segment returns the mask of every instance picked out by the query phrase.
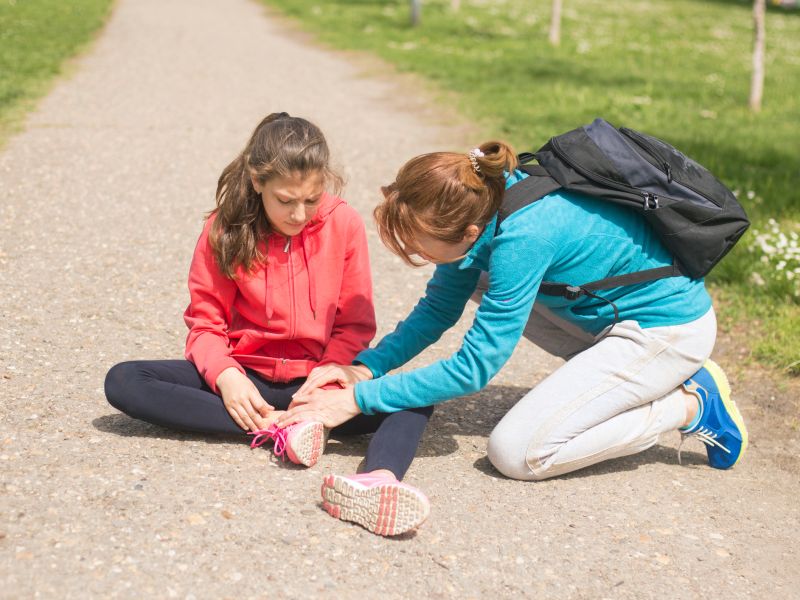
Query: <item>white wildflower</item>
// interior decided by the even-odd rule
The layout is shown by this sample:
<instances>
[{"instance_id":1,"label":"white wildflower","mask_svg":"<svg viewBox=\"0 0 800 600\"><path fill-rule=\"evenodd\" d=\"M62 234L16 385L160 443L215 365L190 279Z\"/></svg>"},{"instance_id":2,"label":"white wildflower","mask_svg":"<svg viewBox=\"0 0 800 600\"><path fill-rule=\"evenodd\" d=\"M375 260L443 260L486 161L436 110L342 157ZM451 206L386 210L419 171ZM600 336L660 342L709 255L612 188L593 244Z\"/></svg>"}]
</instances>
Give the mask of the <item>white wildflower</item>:
<instances>
[{"instance_id":1,"label":"white wildflower","mask_svg":"<svg viewBox=\"0 0 800 600\"><path fill-rule=\"evenodd\" d=\"M750 275L750 282L755 285L762 286L773 284L785 284L790 281L792 293L796 296L800 296L800 234L795 227L790 226L791 231L782 231L780 225L776 219L772 218L767 221L768 231L753 230L753 235L749 240L748 250L758 257L759 264L764 266Z\"/></svg>"}]
</instances>

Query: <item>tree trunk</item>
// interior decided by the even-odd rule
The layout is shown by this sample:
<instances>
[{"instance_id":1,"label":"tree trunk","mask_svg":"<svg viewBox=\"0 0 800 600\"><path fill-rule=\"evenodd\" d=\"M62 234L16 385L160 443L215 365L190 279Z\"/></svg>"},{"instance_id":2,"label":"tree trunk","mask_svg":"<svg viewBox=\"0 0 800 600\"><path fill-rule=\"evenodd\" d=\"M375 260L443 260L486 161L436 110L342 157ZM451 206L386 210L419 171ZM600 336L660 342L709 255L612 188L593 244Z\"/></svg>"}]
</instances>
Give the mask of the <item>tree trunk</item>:
<instances>
[{"instance_id":1,"label":"tree trunk","mask_svg":"<svg viewBox=\"0 0 800 600\"><path fill-rule=\"evenodd\" d=\"M552 0L552 10L549 34L549 41L554 46L558 46L560 42L561 16L562 0Z\"/></svg>"},{"instance_id":2,"label":"tree trunk","mask_svg":"<svg viewBox=\"0 0 800 600\"><path fill-rule=\"evenodd\" d=\"M461 0L451 0L451 7L452 11L457 12L460 10L461 4Z\"/></svg>"},{"instance_id":3,"label":"tree trunk","mask_svg":"<svg viewBox=\"0 0 800 600\"><path fill-rule=\"evenodd\" d=\"M421 8L421 4L422 0L411 0L411 22L412 26L416 26L420 23Z\"/></svg>"},{"instance_id":4,"label":"tree trunk","mask_svg":"<svg viewBox=\"0 0 800 600\"><path fill-rule=\"evenodd\" d=\"M761 110L765 73L765 20L766 4L765 0L754 0L753 13L754 27L753 69L752 74L749 104L752 111L757 112Z\"/></svg>"}]
</instances>

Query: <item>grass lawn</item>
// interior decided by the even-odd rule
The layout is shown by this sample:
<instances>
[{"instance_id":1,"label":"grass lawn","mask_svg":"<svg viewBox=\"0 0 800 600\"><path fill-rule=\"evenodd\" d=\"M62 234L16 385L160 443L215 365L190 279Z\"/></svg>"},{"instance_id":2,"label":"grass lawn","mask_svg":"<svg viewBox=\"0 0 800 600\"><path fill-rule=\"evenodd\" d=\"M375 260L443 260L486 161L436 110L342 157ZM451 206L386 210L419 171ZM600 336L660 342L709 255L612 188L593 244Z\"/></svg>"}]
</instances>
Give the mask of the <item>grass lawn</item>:
<instances>
[{"instance_id":1,"label":"grass lawn","mask_svg":"<svg viewBox=\"0 0 800 600\"><path fill-rule=\"evenodd\" d=\"M767 75L762 113L755 115L748 110L752 36L752 3L748 0L564 0L561 46L553 49L547 41L551 2L521 2L514 0L462 0L459 12L452 12L449 0L422 0L422 22L416 29L409 25L410 0L262 0L299 20L323 41L335 47L372 52L402 70L419 73L448 93L442 96L476 121L486 137L502 137L521 149L536 149L553 135L589 122L597 115L666 139L706 166L737 193L753 222L753 228L708 279L717 299L722 327L743 329L756 358L790 373L800 374L800 255L797 238L800 198L800 12L771 8L767 17Z\"/></svg>"},{"instance_id":2,"label":"grass lawn","mask_svg":"<svg viewBox=\"0 0 800 600\"><path fill-rule=\"evenodd\" d=\"M55 76L61 73L65 60L80 51L105 21L110 11L112 0L0 0L0 144L20 121L25 112L31 108L35 100L44 94Z\"/></svg>"}]
</instances>

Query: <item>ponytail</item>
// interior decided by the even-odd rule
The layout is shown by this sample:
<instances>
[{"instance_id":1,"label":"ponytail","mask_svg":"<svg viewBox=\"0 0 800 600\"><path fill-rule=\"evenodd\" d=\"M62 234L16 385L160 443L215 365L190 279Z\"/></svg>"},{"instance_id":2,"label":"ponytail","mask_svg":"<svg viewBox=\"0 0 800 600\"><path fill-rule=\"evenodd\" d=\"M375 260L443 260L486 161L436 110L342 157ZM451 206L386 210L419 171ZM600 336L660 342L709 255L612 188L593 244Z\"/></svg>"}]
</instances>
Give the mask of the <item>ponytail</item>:
<instances>
[{"instance_id":1,"label":"ponytail","mask_svg":"<svg viewBox=\"0 0 800 600\"><path fill-rule=\"evenodd\" d=\"M472 155L472 150L467 156L473 169L482 180L489 190L489 198L493 214L499 210L504 194L506 181L505 176L516 168L518 164L517 154L510 145L502 141L489 141L482 144L475 149L479 151Z\"/></svg>"}]
</instances>

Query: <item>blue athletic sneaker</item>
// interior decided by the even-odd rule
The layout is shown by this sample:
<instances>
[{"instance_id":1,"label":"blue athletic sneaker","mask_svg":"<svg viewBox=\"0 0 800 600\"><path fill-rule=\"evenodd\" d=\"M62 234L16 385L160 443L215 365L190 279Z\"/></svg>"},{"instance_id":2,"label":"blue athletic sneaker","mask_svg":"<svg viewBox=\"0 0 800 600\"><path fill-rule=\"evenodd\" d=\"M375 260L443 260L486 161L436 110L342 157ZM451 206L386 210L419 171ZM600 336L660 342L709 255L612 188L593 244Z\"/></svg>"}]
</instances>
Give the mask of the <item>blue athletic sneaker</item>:
<instances>
[{"instance_id":1,"label":"blue athletic sneaker","mask_svg":"<svg viewBox=\"0 0 800 600\"><path fill-rule=\"evenodd\" d=\"M745 453L748 441L748 434L742 417L736 405L731 399L730 385L722 369L711 360L707 360L703 367L683 384L684 388L699 397L699 417L685 429L679 429L683 436L682 444L688 437L696 437L705 444L710 466L719 469L727 469L733 467Z\"/></svg>"}]
</instances>

